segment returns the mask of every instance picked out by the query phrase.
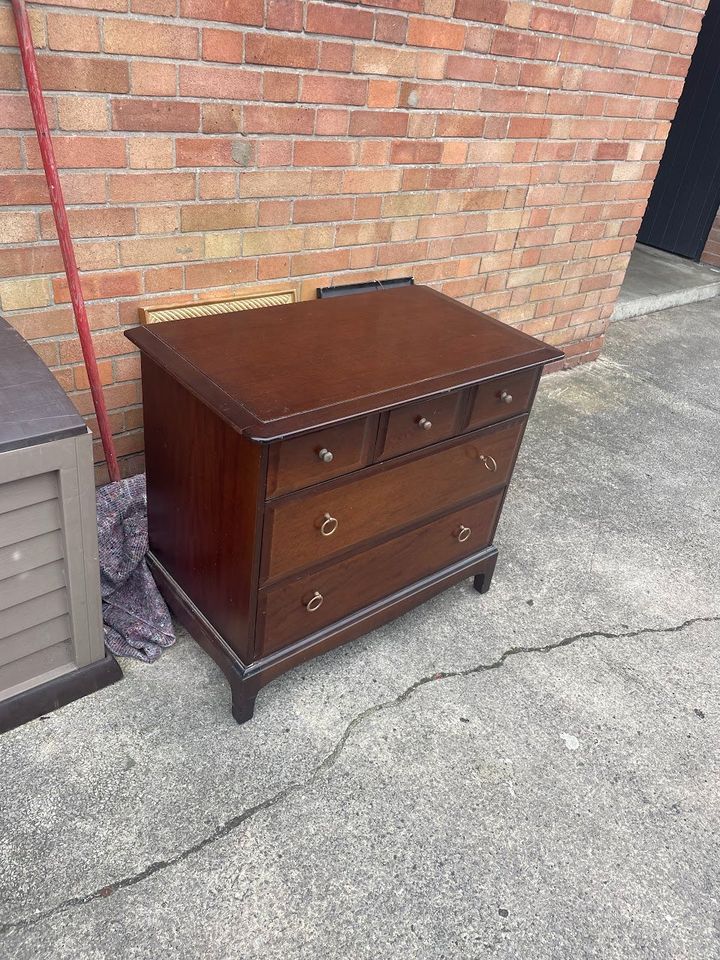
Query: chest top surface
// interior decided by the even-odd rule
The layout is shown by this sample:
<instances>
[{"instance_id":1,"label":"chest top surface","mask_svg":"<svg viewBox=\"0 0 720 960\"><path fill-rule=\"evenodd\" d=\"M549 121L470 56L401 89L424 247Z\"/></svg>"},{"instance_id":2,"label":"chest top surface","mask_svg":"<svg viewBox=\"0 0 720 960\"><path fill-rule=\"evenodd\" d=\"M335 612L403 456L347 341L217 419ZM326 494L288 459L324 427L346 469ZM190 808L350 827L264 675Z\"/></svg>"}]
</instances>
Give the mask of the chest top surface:
<instances>
[{"instance_id":1,"label":"chest top surface","mask_svg":"<svg viewBox=\"0 0 720 960\"><path fill-rule=\"evenodd\" d=\"M185 319L136 328L126 333L131 341L239 430L254 439L266 440L302 431L515 370L547 363L563 357L560 351L425 286L410 286L391 290L290 304L222 315Z\"/></svg>"}]
</instances>

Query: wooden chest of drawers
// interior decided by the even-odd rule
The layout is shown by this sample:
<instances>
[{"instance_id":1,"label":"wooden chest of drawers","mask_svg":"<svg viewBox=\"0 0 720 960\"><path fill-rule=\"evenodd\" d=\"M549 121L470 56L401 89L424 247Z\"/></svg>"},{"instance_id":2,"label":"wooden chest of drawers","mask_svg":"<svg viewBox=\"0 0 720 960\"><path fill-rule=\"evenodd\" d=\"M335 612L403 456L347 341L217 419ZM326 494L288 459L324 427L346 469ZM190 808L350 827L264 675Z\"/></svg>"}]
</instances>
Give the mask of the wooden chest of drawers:
<instances>
[{"instance_id":1,"label":"wooden chest of drawers","mask_svg":"<svg viewBox=\"0 0 720 960\"><path fill-rule=\"evenodd\" d=\"M233 714L239 723L251 718L258 689L284 670L369 630L471 574L480 594L488 589L497 557L493 536L543 365L562 357L557 350L427 288L412 287L164 323L136 329L127 334L141 349L152 570L173 612L224 670L232 688Z\"/></svg>"}]
</instances>

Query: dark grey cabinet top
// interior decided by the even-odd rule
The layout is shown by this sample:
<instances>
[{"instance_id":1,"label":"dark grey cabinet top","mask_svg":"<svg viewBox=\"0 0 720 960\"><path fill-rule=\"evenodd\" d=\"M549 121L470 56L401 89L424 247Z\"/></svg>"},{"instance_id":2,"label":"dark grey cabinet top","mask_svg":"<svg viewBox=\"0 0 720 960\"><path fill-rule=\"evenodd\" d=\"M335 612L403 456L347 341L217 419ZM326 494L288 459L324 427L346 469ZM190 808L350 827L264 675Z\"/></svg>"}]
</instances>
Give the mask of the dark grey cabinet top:
<instances>
[{"instance_id":1,"label":"dark grey cabinet top","mask_svg":"<svg viewBox=\"0 0 720 960\"><path fill-rule=\"evenodd\" d=\"M0 316L0 452L16 449L84 433L86 429L84 421L42 360L15 329Z\"/></svg>"}]
</instances>

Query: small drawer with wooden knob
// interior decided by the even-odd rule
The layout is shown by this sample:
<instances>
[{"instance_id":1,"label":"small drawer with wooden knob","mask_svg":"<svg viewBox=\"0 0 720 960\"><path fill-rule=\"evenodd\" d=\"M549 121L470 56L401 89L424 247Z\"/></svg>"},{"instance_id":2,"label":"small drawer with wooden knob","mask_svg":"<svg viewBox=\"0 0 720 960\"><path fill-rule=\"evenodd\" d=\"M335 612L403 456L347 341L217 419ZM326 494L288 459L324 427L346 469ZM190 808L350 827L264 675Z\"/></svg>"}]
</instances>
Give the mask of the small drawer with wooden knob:
<instances>
[{"instance_id":1,"label":"small drawer with wooden knob","mask_svg":"<svg viewBox=\"0 0 720 960\"><path fill-rule=\"evenodd\" d=\"M374 415L350 421L318 431L275 442L270 445L267 480L267 497L272 498L351 472L364 466L370 461L377 431L378 416Z\"/></svg>"},{"instance_id":2,"label":"small drawer with wooden knob","mask_svg":"<svg viewBox=\"0 0 720 960\"><path fill-rule=\"evenodd\" d=\"M480 551L491 542L502 501L502 493L498 492L344 559L331 562L319 570L302 573L260 591L258 620L262 655L266 655L318 631L432 573L439 567L450 565Z\"/></svg>"},{"instance_id":3,"label":"small drawer with wooden knob","mask_svg":"<svg viewBox=\"0 0 720 960\"><path fill-rule=\"evenodd\" d=\"M537 368L496 378L479 383L474 396L466 429L470 430L508 418L529 410L540 373Z\"/></svg>"},{"instance_id":4,"label":"small drawer with wooden knob","mask_svg":"<svg viewBox=\"0 0 720 960\"><path fill-rule=\"evenodd\" d=\"M395 408L388 413L385 434L377 460L385 460L454 436L458 431L461 407L465 395L465 391L454 391L449 393L432 396L420 401Z\"/></svg>"}]
</instances>

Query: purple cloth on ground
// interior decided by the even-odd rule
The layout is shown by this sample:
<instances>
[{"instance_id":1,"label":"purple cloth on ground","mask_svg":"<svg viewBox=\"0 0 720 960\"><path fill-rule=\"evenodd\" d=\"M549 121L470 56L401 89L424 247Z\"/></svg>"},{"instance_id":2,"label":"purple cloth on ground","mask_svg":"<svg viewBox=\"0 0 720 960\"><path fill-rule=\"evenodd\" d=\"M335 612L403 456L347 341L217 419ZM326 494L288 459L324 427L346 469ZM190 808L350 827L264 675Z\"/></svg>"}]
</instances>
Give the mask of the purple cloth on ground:
<instances>
[{"instance_id":1,"label":"purple cloth on ground","mask_svg":"<svg viewBox=\"0 0 720 960\"><path fill-rule=\"evenodd\" d=\"M148 547L146 490L144 473L128 479L108 484L96 490L98 538L105 644L113 654L151 662L159 658L163 649L175 643L174 629L168 609L156 585L145 560Z\"/></svg>"}]
</instances>

